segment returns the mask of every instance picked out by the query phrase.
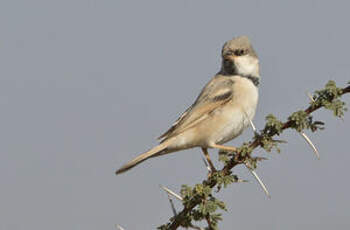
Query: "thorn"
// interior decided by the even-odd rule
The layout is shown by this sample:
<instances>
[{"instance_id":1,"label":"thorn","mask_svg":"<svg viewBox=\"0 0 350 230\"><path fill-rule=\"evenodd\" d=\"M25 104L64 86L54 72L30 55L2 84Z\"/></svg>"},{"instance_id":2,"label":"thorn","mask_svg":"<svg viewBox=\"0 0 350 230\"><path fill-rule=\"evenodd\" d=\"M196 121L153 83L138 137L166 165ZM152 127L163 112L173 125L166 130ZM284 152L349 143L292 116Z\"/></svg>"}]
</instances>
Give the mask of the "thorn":
<instances>
[{"instance_id":1,"label":"thorn","mask_svg":"<svg viewBox=\"0 0 350 230\"><path fill-rule=\"evenodd\" d=\"M246 118L247 118L250 124L250 125L252 128L254 132L254 133L258 134L257 130L254 124L250 118L249 117L247 113L245 113L247 112L243 110L244 113Z\"/></svg>"},{"instance_id":2,"label":"thorn","mask_svg":"<svg viewBox=\"0 0 350 230\"><path fill-rule=\"evenodd\" d=\"M167 193L168 199L170 203L174 216L178 215L177 214L173 201L171 198L169 193Z\"/></svg>"},{"instance_id":3,"label":"thorn","mask_svg":"<svg viewBox=\"0 0 350 230\"><path fill-rule=\"evenodd\" d=\"M246 166L251 173L255 178L260 185L263 190L268 197L268 198L272 198L271 197L266 187L262 181L259 177L257 173L246 164Z\"/></svg>"},{"instance_id":4,"label":"thorn","mask_svg":"<svg viewBox=\"0 0 350 230\"><path fill-rule=\"evenodd\" d=\"M174 216L178 215L177 214L175 206L173 202L173 200L172 200L170 195L172 195L179 199L179 198L183 199L182 198L172 191L164 186L160 186L162 185L159 186L167 192L168 199L170 203L172 211L173 211Z\"/></svg>"},{"instance_id":5,"label":"thorn","mask_svg":"<svg viewBox=\"0 0 350 230\"><path fill-rule=\"evenodd\" d=\"M168 188L164 186L160 185L161 188L169 194L173 196L179 200L181 200L182 202L183 198L182 197L174 192Z\"/></svg>"},{"instance_id":6,"label":"thorn","mask_svg":"<svg viewBox=\"0 0 350 230\"><path fill-rule=\"evenodd\" d=\"M250 170L250 171L256 179L264 191L265 193L268 197L268 198L272 198L271 197L266 187L262 181L259 177L257 173L253 170Z\"/></svg>"},{"instance_id":7,"label":"thorn","mask_svg":"<svg viewBox=\"0 0 350 230\"><path fill-rule=\"evenodd\" d=\"M124 228L117 224L116 223L116 228L120 230L126 230Z\"/></svg>"},{"instance_id":8,"label":"thorn","mask_svg":"<svg viewBox=\"0 0 350 230\"><path fill-rule=\"evenodd\" d=\"M213 172L212 171L210 167L209 166L208 162L202 157L201 157L209 173Z\"/></svg>"},{"instance_id":9,"label":"thorn","mask_svg":"<svg viewBox=\"0 0 350 230\"><path fill-rule=\"evenodd\" d=\"M192 225L192 223L189 227L189 228L199 230L203 230L205 229L198 226Z\"/></svg>"},{"instance_id":10,"label":"thorn","mask_svg":"<svg viewBox=\"0 0 350 230\"><path fill-rule=\"evenodd\" d=\"M255 126L251 119L249 119L250 124L255 134L256 133L257 133L256 127Z\"/></svg>"},{"instance_id":11,"label":"thorn","mask_svg":"<svg viewBox=\"0 0 350 230\"><path fill-rule=\"evenodd\" d=\"M306 141L313 150L317 158L320 159L320 156L318 151L314 144L312 142L304 132L300 132L301 135Z\"/></svg>"},{"instance_id":12,"label":"thorn","mask_svg":"<svg viewBox=\"0 0 350 230\"><path fill-rule=\"evenodd\" d=\"M272 139L273 142L285 144L285 143L289 143L288 142L284 140Z\"/></svg>"},{"instance_id":13,"label":"thorn","mask_svg":"<svg viewBox=\"0 0 350 230\"><path fill-rule=\"evenodd\" d=\"M254 157L255 160L259 161L268 160L268 158L264 157Z\"/></svg>"},{"instance_id":14,"label":"thorn","mask_svg":"<svg viewBox=\"0 0 350 230\"><path fill-rule=\"evenodd\" d=\"M239 179L234 182L239 183L250 182L248 180L240 179Z\"/></svg>"},{"instance_id":15,"label":"thorn","mask_svg":"<svg viewBox=\"0 0 350 230\"><path fill-rule=\"evenodd\" d=\"M315 101L313 97L310 92L307 92L307 96L309 97L310 101L314 103Z\"/></svg>"}]
</instances>

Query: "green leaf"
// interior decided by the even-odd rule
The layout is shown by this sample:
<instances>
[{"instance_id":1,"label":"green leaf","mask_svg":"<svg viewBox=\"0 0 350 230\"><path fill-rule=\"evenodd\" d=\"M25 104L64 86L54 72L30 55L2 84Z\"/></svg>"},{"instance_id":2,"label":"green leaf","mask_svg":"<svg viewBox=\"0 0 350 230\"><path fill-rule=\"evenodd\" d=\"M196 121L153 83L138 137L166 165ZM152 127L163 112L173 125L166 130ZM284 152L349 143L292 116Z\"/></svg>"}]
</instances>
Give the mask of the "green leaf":
<instances>
[{"instance_id":1,"label":"green leaf","mask_svg":"<svg viewBox=\"0 0 350 230\"><path fill-rule=\"evenodd\" d=\"M227 211L226 206L224 202L217 199L215 199L215 202L217 206L218 207L223 210Z\"/></svg>"},{"instance_id":2,"label":"green leaf","mask_svg":"<svg viewBox=\"0 0 350 230\"><path fill-rule=\"evenodd\" d=\"M183 197L185 199L191 197L192 197L193 194L192 189L190 186L186 185L182 185L180 192L182 198Z\"/></svg>"},{"instance_id":3,"label":"green leaf","mask_svg":"<svg viewBox=\"0 0 350 230\"><path fill-rule=\"evenodd\" d=\"M239 153L241 157L245 157L246 155L250 155L253 149L252 149L248 143L244 143L239 149L238 147L238 153Z\"/></svg>"},{"instance_id":4,"label":"green leaf","mask_svg":"<svg viewBox=\"0 0 350 230\"><path fill-rule=\"evenodd\" d=\"M196 184L194 188L194 192L195 194L200 196L202 197L206 197L210 195L212 191L211 187L209 186L205 186L202 184Z\"/></svg>"},{"instance_id":5,"label":"green leaf","mask_svg":"<svg viewBox=\"0 0 350 230\"><path fill-rule=\"evenodd\" d=\"M282 132L283 124L282 122L277 119L274 115L270 114L265 117L266 122L265 126L263 130L263 134L266 134L270 136L277 134L278 135Z\"/></svg>"},{"instance_id":6,"label":"green leaf","mask_svg":"<svg viewBox=\"0 0 350 230\"><path fill-rule=\"evenodd\" d=\"M222 163L226 164L230 161L229 157L225 154L221 153L220 155L219 153L219 161L224 162Z\"/></svg>"},{"instance_id":7,"label":"green leaf","mask_svg":"<svg viewBox=\"0 0 350 230\"><path fill-rule=\"evenodd\" d=\"M329 81L326 85L324 89L316 91L315 90L315 95L316 97L315 102L312 103L312 106L316 107L320 107L322 106L329 110L333 111L333 114L338 117L342 117L347 110L345 106L345 103L339 99L342 93L342 88L338 88L335 83L334 81Z\"/></svg>"},{"instance_id":8,"label":"green leaf","mask_svg":"<svg viewBox=\"0 0 350 230\"><path fill-rule=\"evenodd\" d=\"M325 106L325 108L330 110L333 111L333 115L339 117L343 117L345 111L347 111L347 109L344 102L338 99L336 99L331 102L333 103L327 103Z\"/></svg>"},{"instance_id":9,"label":"green leaf","mask_svg":"<svg viewBox=\"0 0 350 230\"><path fill-rule=\"evenodd\" d=\"M288 116L288 121L293 121L293 123L291 127L292 128L296 129L299 133L300 132L306 128L308 128L308 123L309 125L307 118L308 120L308 115L305 111L301 110L296 112L294 112L289 118Z\"/></svg>"},{"instance_id":10,"label":"green leaf","mask_svg":"<svg viewBox=\"0 0 350 230\"><path fill-rule=\"evenodd\" d=\"M215 202L215 200L208 200L205 205L206 207L206 209L208 213L212 213L216 211L218 207L218 206Z\"/></svg>"},{"instance_id":11,"label":"green leaf","mask_svg":"<svg viewBox=\"0 0 350 230\"><path fill-rule=\"evenodd\" d=\"M203 195L206 197L210 195L212 191L212 188L209 186L204 186L203 191Z\"/></svg>"},{"instance_id":12,"label":"green leaf","mask_svg":"<svg viewBox=\"0 0 350 230\"><path fill-rule=\"evenodd\" d=\"M221 218L222 215L219 213L215 213L211 215L211 219L213 222L217 222L222 220L222 216Z\"/></svg>"},{"instance_id":13,"label":"green leaf","mask_svg":"<svg viewBox=\"0 0 350 230\"><path fill-rule=\"evenodd\" d=\"M238 177L235 175L227 175L223 177L223 182L224 188L228 187L226 186L234 182L238 181Z\"/></svg>"},{"instance_id":14,"label":"green leaf","mask_svg":"<svg viewBox=\"0 0 350 230\"><path fill-rule=\"evenodd\" d=\"M194 188L194 192L197 194L202 195L203 193L203 184L196 184Z\"/></svg>"}]
</instances>

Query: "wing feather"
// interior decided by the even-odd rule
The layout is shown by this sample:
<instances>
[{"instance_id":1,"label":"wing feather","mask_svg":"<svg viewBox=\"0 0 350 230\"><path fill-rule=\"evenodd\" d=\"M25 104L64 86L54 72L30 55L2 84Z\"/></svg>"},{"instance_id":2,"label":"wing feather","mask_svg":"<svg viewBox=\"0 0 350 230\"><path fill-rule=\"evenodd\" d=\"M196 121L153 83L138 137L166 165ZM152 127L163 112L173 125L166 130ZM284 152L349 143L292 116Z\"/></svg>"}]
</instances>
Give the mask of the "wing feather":
<instances>
[{"instance_id":1,"label":"wing feather","mask_svg":"<svg viewBox=\"0 0 350 230\"><path fill-rule=\"evenodd\" d=\"M233 81L228 77L220 75L217 75L205 86L196 100L174 123L167 131L158 138L163 142L168 139L192 127L202 121L206 119L212 111L216 110L217 108L231 100L233 95Z\"/></svg>"}]
</instances>

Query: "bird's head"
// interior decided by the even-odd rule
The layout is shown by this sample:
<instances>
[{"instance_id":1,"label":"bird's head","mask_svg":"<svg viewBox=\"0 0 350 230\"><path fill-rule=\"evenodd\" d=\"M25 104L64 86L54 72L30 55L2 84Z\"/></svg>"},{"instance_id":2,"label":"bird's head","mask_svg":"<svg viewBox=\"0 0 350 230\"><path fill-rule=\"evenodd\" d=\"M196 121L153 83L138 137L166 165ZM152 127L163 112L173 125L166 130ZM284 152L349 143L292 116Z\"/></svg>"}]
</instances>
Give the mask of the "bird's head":
<instances>
[{"instance_id":1,"label":"bird's head","mask_svg":"<svg viewBox=\"0 0 350 230\"><path fill-rule=\"evenodd\" d=\"M258 77L260 76L259 71L259 61L257 56L247 36L239 36L225 43L222 49L222 70L221 70L224 74L231 75L240 75Z\"/></svg>"}]
</instances>

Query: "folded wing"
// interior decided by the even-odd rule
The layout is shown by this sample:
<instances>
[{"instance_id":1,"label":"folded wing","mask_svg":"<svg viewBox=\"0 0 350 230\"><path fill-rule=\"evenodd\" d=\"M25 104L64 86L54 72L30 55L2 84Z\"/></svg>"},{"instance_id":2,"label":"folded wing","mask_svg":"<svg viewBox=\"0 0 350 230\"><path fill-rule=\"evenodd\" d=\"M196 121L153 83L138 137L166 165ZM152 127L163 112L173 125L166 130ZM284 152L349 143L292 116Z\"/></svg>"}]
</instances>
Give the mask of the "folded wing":
<instances>
[{"instance_id":1,"label":"folded wing","mask_svg":"<svg viewBox=\"0 0 350 230\"><path fill-rule=\"evenodd\" d=\"M174 123L166 132L159 137L161 143L168 139L177 135L181 133L208 118L210 114L224 104L225 104L231 100L233 96L233 88L232 86L234 83L231 78L227 77L228 76L217 75L205 86L196 100Z\"/></svg>"}]
</instances>

